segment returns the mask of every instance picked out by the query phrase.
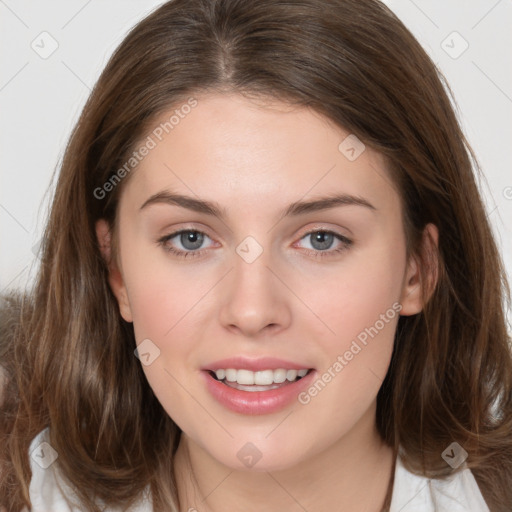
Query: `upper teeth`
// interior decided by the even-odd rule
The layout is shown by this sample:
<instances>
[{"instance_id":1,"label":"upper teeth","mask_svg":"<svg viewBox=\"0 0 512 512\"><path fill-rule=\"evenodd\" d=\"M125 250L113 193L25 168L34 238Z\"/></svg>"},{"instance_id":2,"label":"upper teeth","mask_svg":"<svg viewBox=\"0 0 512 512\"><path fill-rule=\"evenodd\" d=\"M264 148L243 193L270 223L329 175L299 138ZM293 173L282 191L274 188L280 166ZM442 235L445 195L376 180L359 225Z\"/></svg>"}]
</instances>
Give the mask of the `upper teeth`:
<instances>
[{"instance_id":1,"label":"upper teeth","mask_svg":"<svg viewBox=\"0 0 512 512\"><path fill-rule=\"evenodd\" d=\"M273 370L271 369L253 372L253 371L242 369L219 369L215 371L217 379L221 380L225 379L230 382L236 382L243 385L270 385L274 383L282 383L286 380L293 381L298 377L296 376L302 377L306 375L309 369L292 370L280 369Z\"/></svg>"}]
</instances>

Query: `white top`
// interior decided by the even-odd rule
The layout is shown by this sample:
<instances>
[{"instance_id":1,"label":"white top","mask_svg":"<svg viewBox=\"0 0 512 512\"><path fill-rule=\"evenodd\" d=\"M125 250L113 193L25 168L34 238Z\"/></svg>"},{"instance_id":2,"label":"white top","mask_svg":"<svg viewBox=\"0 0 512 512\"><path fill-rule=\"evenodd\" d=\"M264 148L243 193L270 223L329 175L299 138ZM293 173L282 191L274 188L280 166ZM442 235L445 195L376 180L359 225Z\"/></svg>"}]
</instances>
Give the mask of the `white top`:
<instances>
[{"instance_id":1,"label":"white top","mask_svg":"<svg viewBox=\"0 0 512 512\"><path fill-rule=\"evenodd\" d=\"M431 479L413 474L402 465L400 457L398 457L395 469L395 478L390 512L490 512L484 500L470 469L466 468L443 479ZM59 456L48 443L48 429L44 429L31 442L29 450L32 478L29 489L29 493L32 504L31 512L78 512L83 510L77 501L75 493L69 488L59 476L57 466L54 462ZM136 505L127 510L131 512L152 512L152 505L148 487ZM71 506L65 501L64 496L78 504ZM116 508L109 508L107 512L121 512ZM21 512L28 512L26 508Z\"/></svg>"}]
</instances>

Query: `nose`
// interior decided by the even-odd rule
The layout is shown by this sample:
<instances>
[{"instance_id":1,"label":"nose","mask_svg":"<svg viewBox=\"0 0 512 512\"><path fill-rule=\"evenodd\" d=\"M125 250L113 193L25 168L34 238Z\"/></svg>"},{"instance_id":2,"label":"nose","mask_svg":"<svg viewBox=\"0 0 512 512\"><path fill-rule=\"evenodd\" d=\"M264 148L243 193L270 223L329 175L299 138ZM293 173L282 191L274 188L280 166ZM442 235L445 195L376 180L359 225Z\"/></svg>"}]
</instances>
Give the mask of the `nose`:
<instances>
[{"instance_id":1,"label":"nose","mask_svg":"<svg viewBox=\"0 0 512 512\"><path fill-rule=\"evenodd\" d=\"M287 282L283 271L272 261L269 252L265 250L252 263L235 253L233 260L234 268L228 275L224 284L220 314L220 321L225 328L240 335L253 338L263 335L277 332L288 327L291 320L291 300L293 295L283 282Z\"/></svg>"}]
</instances>

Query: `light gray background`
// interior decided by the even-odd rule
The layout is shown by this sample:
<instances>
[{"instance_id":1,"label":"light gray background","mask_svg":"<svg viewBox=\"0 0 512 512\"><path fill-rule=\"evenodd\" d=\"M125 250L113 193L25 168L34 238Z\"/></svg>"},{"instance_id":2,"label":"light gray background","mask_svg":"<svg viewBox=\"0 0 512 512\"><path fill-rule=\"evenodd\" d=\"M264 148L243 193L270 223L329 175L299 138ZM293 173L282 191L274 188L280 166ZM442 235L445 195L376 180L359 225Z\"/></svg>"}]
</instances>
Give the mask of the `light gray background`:
<instances>
[{"instance_id":1,"label":"light gray background","mask_svg":"<svg viewBox=\"0 0 512 512\"><path fill-rule=\"evenodd\" d=\"M25 0L0 0L0 184L0 291L30 285L38 265L34 252L41 235L47 212L52 174L59 164L68 138L90 91L112 52L133 25L162 2L147 0L56 0L40 2ZM386 0L387 4L414 34L445 75L455 95L460 122L481 164L485 177L480 186L510 279L512 279L512 149L512 0ZM52 49L52 45L59 45L51 55L43 55Z\"/></svg>"}]
</instances>

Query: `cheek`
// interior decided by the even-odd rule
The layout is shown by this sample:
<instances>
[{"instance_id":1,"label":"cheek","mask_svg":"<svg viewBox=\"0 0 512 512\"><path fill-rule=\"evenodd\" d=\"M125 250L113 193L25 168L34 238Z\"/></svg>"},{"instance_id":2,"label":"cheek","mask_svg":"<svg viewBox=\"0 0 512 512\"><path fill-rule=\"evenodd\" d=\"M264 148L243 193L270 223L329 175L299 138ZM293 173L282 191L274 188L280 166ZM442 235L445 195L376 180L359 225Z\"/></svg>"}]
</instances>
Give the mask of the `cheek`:
<instances>
[{"instance_id":1,"label":"cheek","mask_svg":"<svg viewBox=\"0 0 512 512\"><path fill-rule=\"evenodd\" d=\"M147 277L140 281L132 284L129 290L130 304L132 310L133 322L136 338L138 342L144 338L148 338L156 340L162 340L173 327L179 319L178 313L181 311L184 299L183 294L178 293L176 289L177 283L173 283L174 287L170 288L169 284L165 280L159 279L157 275L148 272Z\"/></svg>"},{"instance_id":2,"label":"cheek","mask_svg":"<svg viewBox=\"0 0 512 512\"><path fill-rule=\"evenodd\" d=\"M399 245L391 248L383 242L353 254L339 266L324 270L311 278L303 278L297 281L297 293L317 316L322 334L319 339L328 349L329 354L334 350L340 350L348 343L366 329L378 322L379 329L386 335L390 324L381 325L380 317L389 311L386 320L395 317L397 305L401 292L405 261L402 249Z\"/></svg>"},{"instance_id":3,"label":"cheek","mask_svg":"<svg viewBox=\"0 0 512 512\"><path fill-rule=\"evenodd\" d=\"M204 281L191 273L190 267L182 266L170 261L163 249L133 250L128 243L125 251L127 255L123 261L123 267L137 341L147 338L164 341L180 326L188 313L200 299L204 292Z\"/></svg>"},{"instance_id":4,"label":"cheek","mask_svg":"<svg viewBox=\"0 0 512 512\"><path fill-rule=\"evenodd\" d=\"M297 398L311 422L309 429L313 432L322 432L326 446L335 441L341 433L349 432L372 406L388 370L393 348L394 336L399 316L400 306L395 299L396 295L391 288L383 286L369 286L346 297L340 298L341 291L332 290L342 304L341 308L335 308L331 303L325 302L326 308L331 308L332 314L326 321L336 334L330 333L318 338L318 346L322 355L322 361L318 368L317 380Z\"/></svg>"},{"instance_id":5,"label":"cheek","mask_svg":"<svg viewBox=\"0 0 512 512\"><path fill-rule=\"evenodd\" d=\"M393 348L394 336L401 307L399 303L405 261L404 250L399 241L391 248L382 236L382 241L354 255L340 266L336 279L320 278L315 283L323 285L313 288L312 282L304 282L300 293L307 294L309 303L321 321L322 336L318 330L317 342L323 357L315 388L308 392L301 403L310 403L312 412L324 421L330 421L334 418L342 423L358 417L373 401L387 372ZM325 407L325 403L331 403L333 407Z\"/></svg>"},{"instance_id":6,"label":"cheek","mask_svg":"<svg viewBox=\"0 0 512 512\"><path fill-rule=\"evenodd\" d=\"M124 263L136 342L139 344L148 338L157 347L158 357L152 365L143 368L150 383L158 397L158 388L165 396L178 385L171 377L175 376L183 384L192 377L192 371L197 365L193 364L194 350L200 342L200 335L204 317L213 313L204 306L209 301L205 298L215 281L207 272L200 275L190 267L169 263L165 254L153 256L149 262L143 251L132 251Z\"/></svg>"},{"instance_id":7,"label":"cheek","mask_svg":"<svg viewBox=\"0 0 512 512\"><path fill-rule=\"evenodd\" d=\"M196 377L191 359L194 353L194 347L198 340L194 338L195 331L191 326L198 302L205 291L185 274L174 268L171 273L169 266L154 264L144 272L132 272L129 287L130 304L132 309L135 337L138 344L148 339L158 348L154 349L158 355L151 364L141 366L147 380L155 395L169 416L183 429L194 432L195 422L191 419L196 415L202 418L203 411L199 408L192 414L188 414L195 406L195 402L191 400L187 390L194 389ZM133 262L141 263L140 259L134 258Z\"/></svg>"}]
</instances>

